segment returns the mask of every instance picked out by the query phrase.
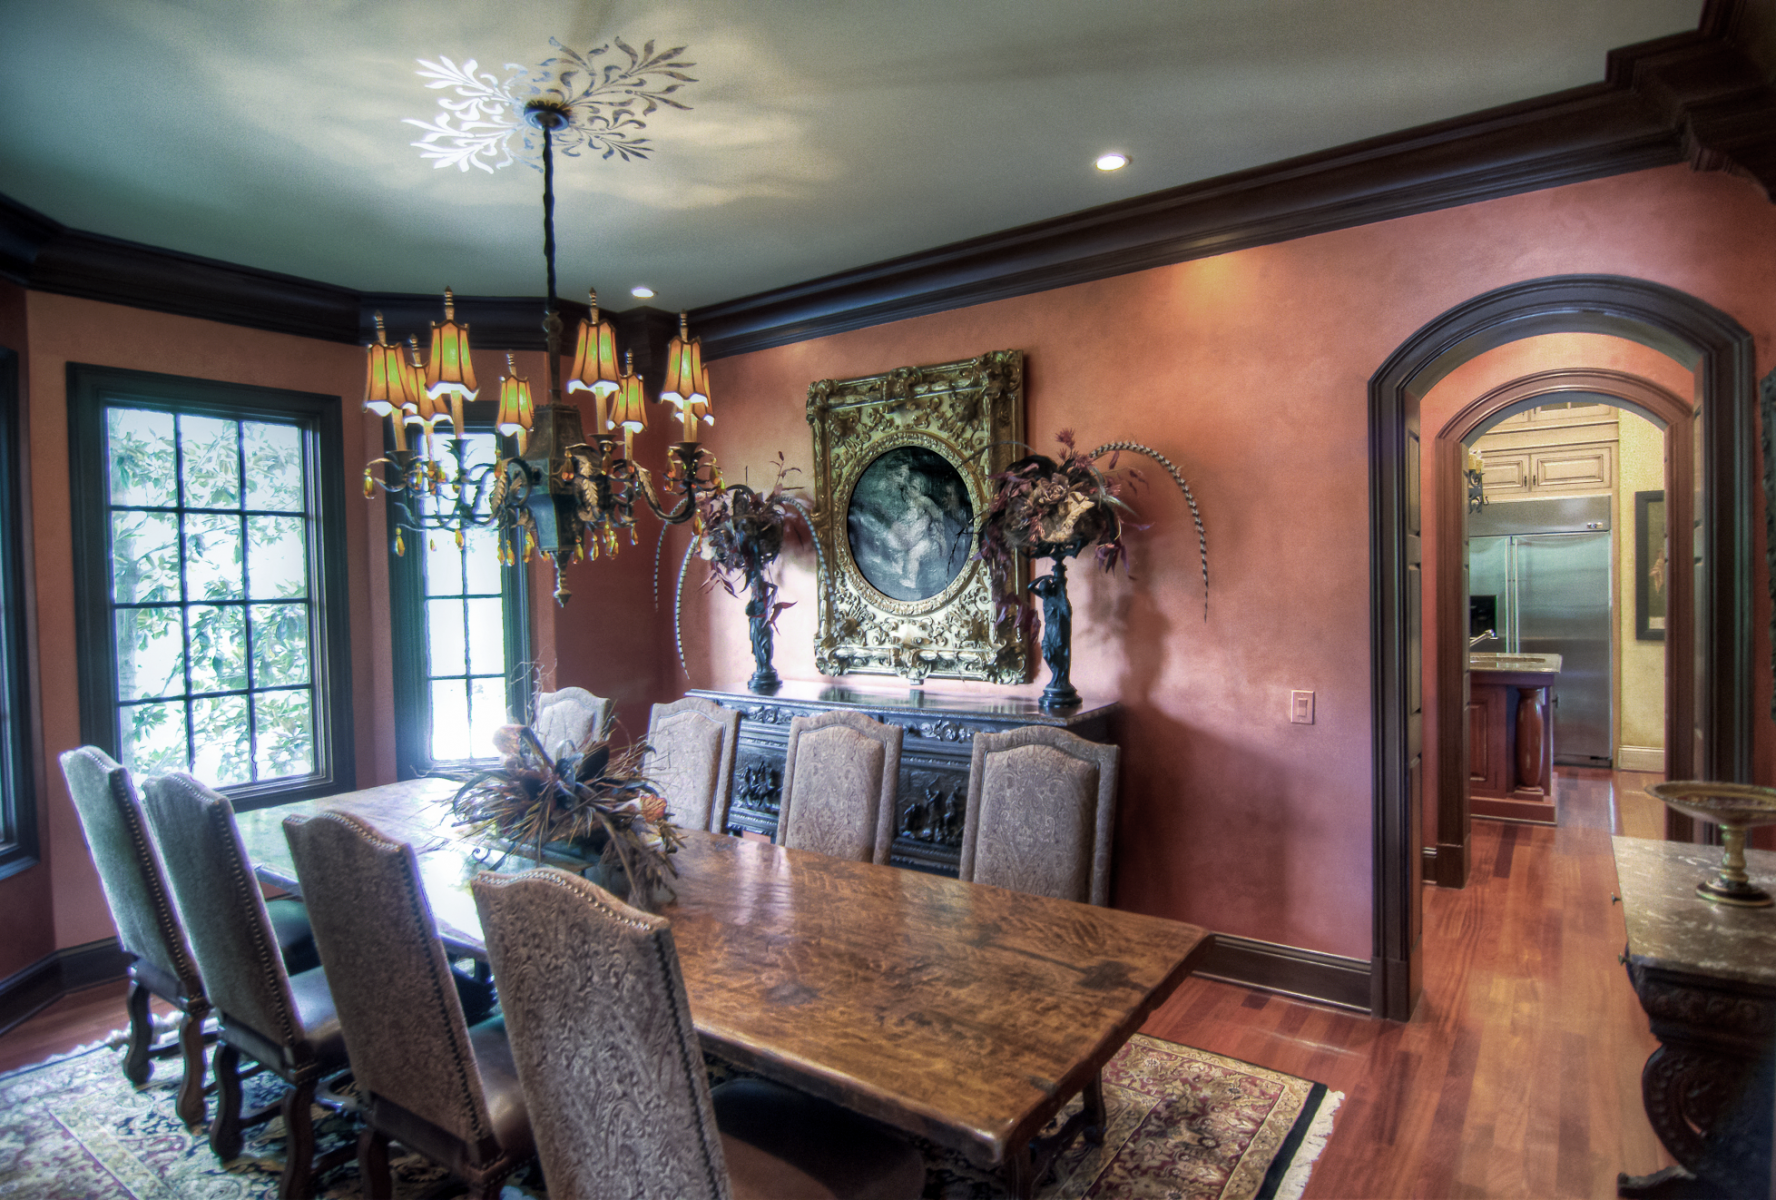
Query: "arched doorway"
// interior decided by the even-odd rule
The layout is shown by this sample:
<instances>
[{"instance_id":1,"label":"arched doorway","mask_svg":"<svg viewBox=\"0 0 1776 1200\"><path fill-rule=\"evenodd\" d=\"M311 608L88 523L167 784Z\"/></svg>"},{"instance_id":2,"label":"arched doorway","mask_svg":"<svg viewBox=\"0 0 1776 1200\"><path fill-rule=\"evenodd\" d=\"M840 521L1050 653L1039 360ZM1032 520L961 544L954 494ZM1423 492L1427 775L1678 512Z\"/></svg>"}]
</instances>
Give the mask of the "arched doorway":
<instances>
[{"instance_id":1,"label":"arched doorway","mask_svg":"<svg viewBox=\"0 0 1776 1200\"><path fill-rule=\"evenodd\" d=\"M1692 443L1703 486L1695 506L1698 554L1691 637L1696 670L1693 774L1744 782L1750 775L1751 518L1753 509L1754 371L1751 335L1731 317L1685 293L1647 281L1611 276L1563 276L1509 285L1452 308L1407 339L1370 380L1372 717L1374 745L1374 852L1372 1012L1400 1021L1409 1017L1422 981L1420 903L1422 790L1428 766L1423 760L1421 471L1424 465L1418 403L1433 385L1461 363L1501 344L1545 333L1608 333L1649 346L1692 370L1698 397Z\"/></svg>"},{"instance_id":2,"label":"arched doorway","mask_svg":"<svg viewBox=\"0 0 1776 1200\"><path fill-rule=\"evenodd\" d=\"M1456 412L1436 434L1432 446L1431 489L1438 550L1428 570L1434 583L1437 656L1433 668L1439 702L1436 711L1436 874L1439 885L1459 887L1466 883L1471 823L1462 748L1466 720L1460 702L1465 656L1455 652L1466 630L1462 560L1466 506L1462 468L1463 444L1498 420L1567 396L1578 394L1607 400L1664 427L1666 441L1664 493L1668 496L1672 562L1690 562L1695 459L1692 443L1693 407L1682 398L1639 376L1609 370L1563 369L1538 372L1493 388ZM1667 778L1691 778L1696 672L1673 667L1694 662L1693 573L1672 573L1670 609L1686 619L1670 628L1665 646Z\"/></svg>"}]
</instances>

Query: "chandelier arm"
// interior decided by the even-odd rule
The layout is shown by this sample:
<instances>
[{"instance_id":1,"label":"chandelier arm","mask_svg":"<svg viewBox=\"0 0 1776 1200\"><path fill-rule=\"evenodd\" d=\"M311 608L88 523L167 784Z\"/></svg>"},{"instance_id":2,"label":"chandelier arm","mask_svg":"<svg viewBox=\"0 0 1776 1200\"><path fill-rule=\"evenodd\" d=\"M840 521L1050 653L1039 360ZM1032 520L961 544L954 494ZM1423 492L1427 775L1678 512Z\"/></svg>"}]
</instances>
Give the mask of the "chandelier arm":
<instances>
[{"instance_id":1,"label":"chandelier arm","mask_svg":"<svg viewBox=\"0 0 1776 1200\"><path fill-rule=\"evenodd\" d=\"M696 510L696 496L694 491L687 492L680 500L677 506L668 510L658 500L647 472L642 471L642 495L649 508L659 520L668 525L682 524L693 516Z\"/></svg>"}]
</instances>

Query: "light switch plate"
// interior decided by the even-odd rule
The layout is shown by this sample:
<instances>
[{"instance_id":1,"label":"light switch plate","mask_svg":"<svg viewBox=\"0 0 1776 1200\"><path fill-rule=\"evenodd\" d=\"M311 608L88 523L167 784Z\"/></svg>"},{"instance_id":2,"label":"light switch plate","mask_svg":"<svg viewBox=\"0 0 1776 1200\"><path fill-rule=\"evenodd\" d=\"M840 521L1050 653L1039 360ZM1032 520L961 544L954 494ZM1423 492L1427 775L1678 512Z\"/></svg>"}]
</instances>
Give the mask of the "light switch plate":
<instances>
[{"instance_id":1,"label":"light switch plate","mask_svg":"<svg viewBox=\"0 0 1776 1200\"><path fill-rule=\"evenodd\" d=\"M1315 693L1310 690L1294 690L1291 695L1290 719L1292 723L1303 724L1314 724Z\"/></svg>"}]
</instances>

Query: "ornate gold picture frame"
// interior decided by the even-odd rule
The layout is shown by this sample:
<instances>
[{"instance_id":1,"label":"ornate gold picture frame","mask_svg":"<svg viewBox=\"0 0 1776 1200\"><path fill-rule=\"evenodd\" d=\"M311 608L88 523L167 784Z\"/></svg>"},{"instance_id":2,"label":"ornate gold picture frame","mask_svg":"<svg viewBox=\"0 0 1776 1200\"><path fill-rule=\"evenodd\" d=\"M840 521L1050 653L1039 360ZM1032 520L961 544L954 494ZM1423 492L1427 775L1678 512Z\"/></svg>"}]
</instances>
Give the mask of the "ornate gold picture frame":
<instances>
[{"instance_id":1,"label":"ornate gold picture frame","mask_svg":"<svg viewBox=\"0 0 1776 1200\"><path fill-rule=\"evenodd\" d=\"M816 666L823 674L896 673L916 683L930 676L1020 684L1030 677L1030 648L1013 623L996 621L993 583L985 564L977 559L974 527L992 496L990 478L1028 451L1023 445L1022 351L1004 349L952 364L903 368L857 379L816 381L809 388L806 411L814 442L815 534L821 552ZM1021 559L1008 586L1023 591L1028 569Z\"/></svg>"}]
</instances>

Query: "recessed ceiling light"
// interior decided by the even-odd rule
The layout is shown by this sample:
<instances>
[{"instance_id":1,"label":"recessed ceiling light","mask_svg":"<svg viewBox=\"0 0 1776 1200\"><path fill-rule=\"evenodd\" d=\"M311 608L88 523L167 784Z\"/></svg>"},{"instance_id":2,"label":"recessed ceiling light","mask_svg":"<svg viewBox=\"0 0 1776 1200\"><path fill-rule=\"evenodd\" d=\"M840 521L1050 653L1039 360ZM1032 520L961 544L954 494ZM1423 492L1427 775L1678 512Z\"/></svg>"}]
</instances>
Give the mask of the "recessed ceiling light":
<instances>
[{"instance_id":1,"label":"recessed ceiling light","mask_svg":"<svg viewBox=\"0 0 1776 1200\"><path fill-rule=\"evenodd\" d=\"M636 298L645 300L654 298L656 294L654 290L646 285L637 285L631 289L631 295Z\"/></svg>"},{"instance_id":2,"label":"recessed ceiling light","mask_svg":"<svg viewBox=\"0 0 1776 1200\"><path fill-rule=\"evenodd\" d=\"M1121 153L1112 152L1099 156L1094 163L1100 171L1109 172L1118 170L1126 166L1130 161L1128 156Z\"/></svg>"}]
</instances>

